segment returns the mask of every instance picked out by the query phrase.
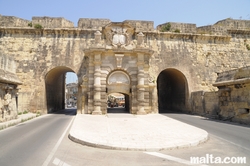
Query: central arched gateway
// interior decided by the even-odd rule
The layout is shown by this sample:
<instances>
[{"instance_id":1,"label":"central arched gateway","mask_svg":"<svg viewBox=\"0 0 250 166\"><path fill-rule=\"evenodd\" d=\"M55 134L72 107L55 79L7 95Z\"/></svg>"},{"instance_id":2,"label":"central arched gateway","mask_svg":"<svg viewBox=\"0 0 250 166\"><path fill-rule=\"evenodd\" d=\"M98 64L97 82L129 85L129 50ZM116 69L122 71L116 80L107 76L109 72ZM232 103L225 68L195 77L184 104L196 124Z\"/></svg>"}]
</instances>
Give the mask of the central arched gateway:
<instances>
[{"instance_id":1,"label":"central arched gateway","mask_svg":"<svg viewBox=\"0 0 250 166\"><path fill-rule=\"evenodd\" d=\"M135 30L130 24L122 23L111 23L104 27L102 32L98 31L94 33L95 36L94 45L84 50L84 56L87 60L86 67L86 74L82 76L80 84L82 96L81 99L81 113L96 114L98 115L107 113L107 96L111 93L120 93L125 95L128 112L135 114L143 114L152 113L155 106L155 102L152 102L153 96L153 91L155 88L155 84L149 81L151 77L149 74L149 63L151 55L154 53L144 42L144 36L142 32L139 33L134 31Z\"/></svg>"},{"instance_id":2,"label":"central arched gateway","mask_svg":"<svg viewBox=\"0 0 250 166\"><path fill-rule=\"evenodd\" d=\"M107 78L107 95L113 93L119 93L124 95L125 104L124 106L125 112L131 113L130 102L131 94L130 90L131 92L131 86L130 82L131 84L130 78L126 72L119 70L117 70L110 73Z\"/></svg>"}]
</instances>

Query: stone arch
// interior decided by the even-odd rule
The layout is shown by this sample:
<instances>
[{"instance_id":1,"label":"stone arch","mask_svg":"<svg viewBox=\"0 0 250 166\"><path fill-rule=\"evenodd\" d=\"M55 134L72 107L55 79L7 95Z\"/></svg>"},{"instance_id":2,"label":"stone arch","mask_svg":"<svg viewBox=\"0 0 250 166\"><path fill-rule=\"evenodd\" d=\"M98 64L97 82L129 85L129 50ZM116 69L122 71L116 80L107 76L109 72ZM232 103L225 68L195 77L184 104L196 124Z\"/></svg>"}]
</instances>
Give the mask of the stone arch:
<instances>
[{"instance_id":1,"label":"stone arch","mask_svg":"<svg viewBox=\"0 0 250 166\"><path fill-rule=\"evenodd\" d=\"M174 112L186 111L185 110L187 106L188 94L188 85L187 80L184 74L180 71L176 69L172 68L169 68L162 71L161 72L158 77L157 81L158 101L159 113Z\"/></svg>"},{"instance_id":2,"label":"stone arch","mask_svg":"<svg viewBox=\"0 0 250 166\"><path fill-rule=\"evenodd\" d=\"M130 105L131 97L131 79L129 75L128 75L126 71L120 70L113 70L115 71L111 71L107 76L106 83L107 87L106 85L107 91L106 89L107 95L108 95L112 93L119 93L124 95L125 97L125 106L126 112L131 112L131 103Z\"/></svg>"},{"instance_id":3,"label":"stone arch","mask_svg":"<svg viewBox=\"0 0 250 166\"><path fill-rule=\"evenodd\" d=\"M46 94L47 112L49 113L57 111L65 108L65 74L68 72L73 72L75 73L71 68L63 66L58 66L48 71L46 75L45 76L45 82Z\"/></svg>"}]
</instances>

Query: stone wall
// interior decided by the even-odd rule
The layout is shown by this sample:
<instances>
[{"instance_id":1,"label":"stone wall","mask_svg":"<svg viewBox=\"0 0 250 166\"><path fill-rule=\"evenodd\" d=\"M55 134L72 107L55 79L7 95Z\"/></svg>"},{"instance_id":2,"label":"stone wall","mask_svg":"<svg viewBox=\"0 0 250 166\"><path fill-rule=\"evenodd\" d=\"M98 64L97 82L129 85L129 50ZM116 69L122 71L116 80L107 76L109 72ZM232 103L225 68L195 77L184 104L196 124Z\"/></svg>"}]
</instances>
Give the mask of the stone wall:
<instances>
[{"instance_id":1,"label":"stone wall","mask_svg":"<svg viewBox=\"0 0 250 166\"><path fill-rule=\"evenodd\" d=\"M165 32L160 32L153 28L153 22L141 21L134 21L126 20L118 25L130 24L132 30L129 32L135 32L130 36L131 47L141 47L146 47L154 53L148 60L150 66L143 66L149 71L145 80L149 80L156 85L159 74L166 69L174 69L183 75L183 79L185 84L185 110L192 112L192 105L193 99L200 101L199 96L191 98L193 92L204 91L203 98L204 104L203 108L205 113L216 112L216 102L211 99L216 95L215 91L218 89L212 85L217 80L217 74L226 71L243 67L250 66L250 52L247 47L250 43L250 34L248 28L248 24L245 24L246 29L234 30L228 30L226 35L205 34L195 33L195 24L191 24L185 28L185 24L180 24L183 28L180 33ZM0 28L0 51L1 55L7 55L13 58L17 63L17 74L23 83L19 92L20 106L21 110L41 111L43 113L47 113L46 91L45 91L49 73L53 75L60 75L68 71L75 72L81 81L87 69L85 64L88 64L88 59L86 59L84 50L99 46L95 42L95 34L98 29L101 35L100 44L105 46L109 42L103 28L107 26L111 23L109 19L80 19L76 28L71 27L71 23L66 21L67 26L60 22L65 19L53 22L53 18L40 18L48 21L40 24L46 28L40 29L36 29L32 27L27 28L26 23L21 27L4 27ZM117 48L119 53L126 54L126 51L131 48ZM114 48L111 46L104 49L108 54ZM138 46L138 36L142 30L140 46ZM158 101L157 98L152 101L147 97L147 101L154 103ZM197 105L197 108L201 106Z\"/></svg>"},{"instance_id":2,"label":"stone wall","mask_svg":"<svg viewBox=\"0 0 250 166\"><path fill-rule=\"evenodd\" d=\"M0 15L0 27L28 27L28 24L30 21L22 19L17 17L11 16L4 16Z\"/></svg>"},{"instance_id":3,"label":"stone wall","mask_svg":"<svg viewBox=\"0 0 250 166\"><path fill-rule=\"evenodd\" d=\"M32 23L33 25L38 24L39 24L44 28L72 28L74 27L74 23L65 19L61 17L56 18L48 17L32 17Z\"/></svg>"},{"instance_id":4,"label":"stone wall","mask_svg":"<svg viewBox=\"0 0 250 166\"><path fill-rule=\"evenodd\" d=\"M211 118L218 118L219 113L220 109L219 110L218 92L216 91L212 92L198 91L196 92L192 92L191 95L191 113Z\"/></svg>"},{"instance_id":5,"label":"stone wall","mask_svg":"<svg viewBox=\"0 0 250 166\"><path fill-rule=\"evenodd\" d=\"M0 54L0 122L2 122L17 118L18 114L17 105L18 95L18 91L17 86L21 84L21 82L17 76L16 73L16 67L14 59L8 56Z\"/></svg>"},{"instance_id":6,"label":"stone wall","mask_svg":"<svg viewBox=\"0 0 250 166\"><path fill-rule=\"evenodd\" d=\"M80 18L78 22L78 28L85 29L90 29L101 30L102 28L103 27L112 22L108 19L96 19L84 18Z\"/></svg>"},{"instance_id":7,"label":"stone wall","mask_svg":"<svg viewBox=\"0 0 250 166\"><path fill-rule=\"evenodd\" d=\"M218 78L214 84L215 87L216 85L219 89L218 93L219 107L219 115L220 115L222 119L230 120L243 123L250 124L250 116L249 112L250 106L250 68L249 66L247 67L241 68L234 70L229 71L220 73L218 77Z\"/></svg>"},{"instance_id":8,"label":"stone wall","mask_svg":"<svg viewBox=\"0 0 250 166\"><path fill-rule=\"evenodd\" d=\"M168 31L173 32L177 32L179 29L179 33L196 33L196 24L180 23L170 22L168 22L157 26L157 30L162 31L162 28L168 24L171 25L170 28L170 30Z\"/></svg>"},{"instance_id":9,"label":"stone wall","mask_svg":"<svg viewBox=\"0 0 250 166\"><path fill-rule=\"evenodd\" d=\"M204 26L200 27L197 28L197 33L206 34L206 33L209 34L222 35L226 35L228 34L228 30L233 30L231 29L238 30L250 30L250 21L248 20L237 20L228 18L228 19L223 20L219 21L213 25Z\"/></svg>"}]
</instances>

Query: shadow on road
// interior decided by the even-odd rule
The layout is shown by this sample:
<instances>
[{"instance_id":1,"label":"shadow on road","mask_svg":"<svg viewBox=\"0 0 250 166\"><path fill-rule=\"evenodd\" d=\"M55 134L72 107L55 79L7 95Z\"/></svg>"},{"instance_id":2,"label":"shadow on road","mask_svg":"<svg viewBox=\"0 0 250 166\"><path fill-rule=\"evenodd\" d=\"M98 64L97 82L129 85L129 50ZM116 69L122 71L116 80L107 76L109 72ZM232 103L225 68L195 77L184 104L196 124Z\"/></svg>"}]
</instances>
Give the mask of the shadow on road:
<instances>
[{"instance_id":1,"label":"shadow on road","mask_svg":"<svg viewBox=\"0 0 250 166\"><path fill-rule=\"evenodd\" d=\"M61 114L73 116L76 115L77 109L68 108L70 109L65 109L50 113L48 114Z\"/></svg>"},{"instance_id":2,"label":"shadow on road","mask_svg":"<svg viewBox=\"0 0 250 166\"><path fill-rule=\"evenodd\" d=\"M125 109L127 108L121 107L114 107L112 108L107 108L107 113L130 113Z\"/></svg>"}]
</instances>

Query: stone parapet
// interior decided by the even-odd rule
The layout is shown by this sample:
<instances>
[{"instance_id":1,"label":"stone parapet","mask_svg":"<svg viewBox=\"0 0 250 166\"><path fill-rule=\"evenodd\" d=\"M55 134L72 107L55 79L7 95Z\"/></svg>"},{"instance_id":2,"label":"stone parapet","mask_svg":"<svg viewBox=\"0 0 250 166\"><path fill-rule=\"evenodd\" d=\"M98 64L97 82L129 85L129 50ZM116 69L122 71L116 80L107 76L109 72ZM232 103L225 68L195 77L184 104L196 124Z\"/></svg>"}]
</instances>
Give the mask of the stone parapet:
<instances>
[{"instance_id":1,"label":"stone parapet","mask_svg":"<svg viewBox=\"0 0 250 166\"><path fill-rule=\"evenodd\" d=\"M170 25L169 30L169 32L173 32L188 33L196 33L196 24L184 23L168 22L157 26L157 30L162 31L162 28L167 25Z\"/></svg>"},{"instance_id":2,"label":"stone parapet","mask_svg":"<svg viewBox=\"0 0 250 166\"><path fill-rule=\"evenodd\" d=\"M30 21L16 17L12 16L4 16L0 15L0 27L28 27L28 24Z\"/></svg>"},{"instance_id":3,"label":"stone parapet","mask_svg":"<svg viewBox=\"0 0 250 166\"><path fill-rule=\"evenodd\" d=\"M199 27L197 29L197 33L201 33L201 34L205 33L212 34L221 35L225 35L235 33L240 33L238 32L244 33L249 31L250 29L250 21L248 20L238 20L227 18L229 19L226 19L219 21L216 23L212 25L205 26Z\"/></svg>"},{"instance_id":4,"label":"stone parapet","mask_svg":"<svg viewBox=\"0 0 250 166\"><path fill-rule=\"evenodd\" d=\"M133 20L126 20L124 21L123 22L123 23L127 23L134 27L137 33L138 32L153 31L154 31L154 23L153 21L149 21Z\"/></svg>"},{"instance_id":5,"label":"stone parapet","mask_svg":"<svg viewBox=\"0 0 250 166\"><path fill-rule=\"evenodd\" d=\"M44 28L72 28L74 27L74 23L61 17L56 17L58 18L54 17L32 17L32 23L33 25L38 24L39 24Z\"/></svg>"},{"instance_id":6,"label":"stone parapet","mask_svg":"<svg viewBox=\"0 0 250 166\"><path fill-rule=\"evenodd\" d=\"M103 27L112 22L108 19L96 19L84 18L80 18L78 22L78 28L85 29L90 29L101 30L102 28Z\"/></svg>"}]
</instances>

